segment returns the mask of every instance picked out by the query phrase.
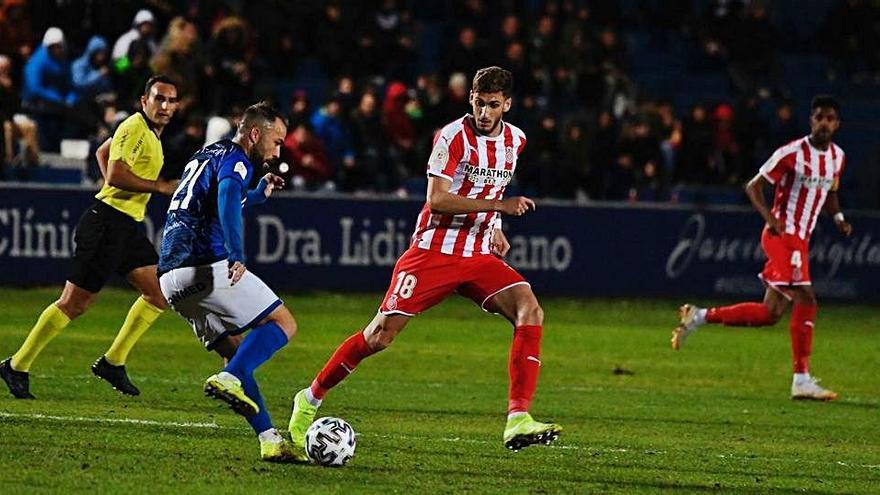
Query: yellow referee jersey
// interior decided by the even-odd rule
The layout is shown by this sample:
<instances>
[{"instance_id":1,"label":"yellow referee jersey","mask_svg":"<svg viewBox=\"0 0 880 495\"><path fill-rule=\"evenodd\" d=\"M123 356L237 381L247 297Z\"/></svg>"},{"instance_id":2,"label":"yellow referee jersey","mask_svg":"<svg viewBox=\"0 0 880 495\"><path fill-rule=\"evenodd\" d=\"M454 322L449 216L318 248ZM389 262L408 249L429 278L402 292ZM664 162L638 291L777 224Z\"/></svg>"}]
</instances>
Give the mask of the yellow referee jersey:
<instances>
[{"instance_id":1,"label":"yellow referee jersey","mask_svg":"<svg viewBox=\"0 0 880 495\"><path fill-rule=\"evenodd\" d=\"M120 160L127 164L135 175L148 180L156 180L161 170L164 160L161 142L142 113L138 112L124 120L118 127L112 138L109 160ZM127 191L105 184L95 197L99 200L128 215L137 221L142 221L144 217L146 206L152 194Z\"/></svg>"}]
</instances>

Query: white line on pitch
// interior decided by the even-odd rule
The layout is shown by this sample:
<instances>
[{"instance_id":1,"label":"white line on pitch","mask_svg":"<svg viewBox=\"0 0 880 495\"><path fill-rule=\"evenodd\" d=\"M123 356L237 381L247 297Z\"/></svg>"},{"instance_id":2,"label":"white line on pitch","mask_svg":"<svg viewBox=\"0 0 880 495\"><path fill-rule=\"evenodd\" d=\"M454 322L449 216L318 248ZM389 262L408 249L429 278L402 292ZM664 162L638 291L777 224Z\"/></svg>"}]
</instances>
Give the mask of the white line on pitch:
<instances>
[{"instance_id":1,"label":"white line on pitch","mask_svg":"<svg viewBox=\"0 0 880 495\"><path fill-rule=\"evenodd\" d=\"M61 416L38 414L27 414L0 412L0 417L13 418L22 418L40 420L71 422L103 423L118 424L133 424L137 425L188 428L202 428L219 429L221 427L215 423L184 422L146 420L127 418L100 418L76 416Z\"/></svg>"},{"instance_id":2,"label":"white line on pitch","mask_svg":"<svg viewBox=\"0 0 880 495\"><path fill-rule=\"evenodd\" d=\"M66 416L48 415L36 413L12 413L0 411L0 418L19 418L37 420L64 422L75 422L140 425L149 426L206 429L246 430L249 428L243 427L222 426L214 423L159 421L128 418L101 418L78 416ZM764 457L744 457L734 454L716 454L716 458L740 461L771 462L785 462L801 464L836 465L855 468L880 469L880 464L860 464L842 461L815 461L792 458ZM357 434L361 436L389 439L427 441L435 441L455 443L465 443L485 445L492 445L497 442L480 439L469 439L457 437L429 437L412 435L390 434ZM550 445L545 448L565 450L580 450L597 453L624 453L652 455L664 455L667 451L636 448L609 448L583 447L575 445Z\"/></svg>"}]
</instances>

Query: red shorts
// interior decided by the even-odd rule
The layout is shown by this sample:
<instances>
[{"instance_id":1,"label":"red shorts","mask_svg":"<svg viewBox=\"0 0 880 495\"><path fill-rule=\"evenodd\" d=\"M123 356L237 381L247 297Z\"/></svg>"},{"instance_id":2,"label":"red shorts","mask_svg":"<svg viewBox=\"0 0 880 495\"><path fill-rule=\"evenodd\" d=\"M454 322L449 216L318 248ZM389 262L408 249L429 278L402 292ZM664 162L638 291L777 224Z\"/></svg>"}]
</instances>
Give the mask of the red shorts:
<instances>
[{"instance_id":1,"label":"red shorts","mask_svg":"<svg viewBox=\"0 0 880 495\"><path fill-rule=\"evenodd\" d=\"M811 285L811 281L809 269L809 256L808 241L800 238L796 235L789 234L771 235L769 230L765 228L762 234L761 241L762 247L768 258L764 268L759 277L767 284L771 286L788 286Z\"/></svg>"},{"instance_id":2,"label":"red shorts","mask_svg":"<svg viewBox=\"0 0 880 495\"><path fill-rule=\"evenodd\" d=\"M471 258L445 254L412 246L398 259L393 272L390 285L379 310L383 315L398 314L413 316L434 306L456 291L463 296L471 299L486 311L493 311L486 305L492 297L503 290L518 284L528 284L522 276L505 262L493 255L476 255Z\"/></svg>"}]
</instances>

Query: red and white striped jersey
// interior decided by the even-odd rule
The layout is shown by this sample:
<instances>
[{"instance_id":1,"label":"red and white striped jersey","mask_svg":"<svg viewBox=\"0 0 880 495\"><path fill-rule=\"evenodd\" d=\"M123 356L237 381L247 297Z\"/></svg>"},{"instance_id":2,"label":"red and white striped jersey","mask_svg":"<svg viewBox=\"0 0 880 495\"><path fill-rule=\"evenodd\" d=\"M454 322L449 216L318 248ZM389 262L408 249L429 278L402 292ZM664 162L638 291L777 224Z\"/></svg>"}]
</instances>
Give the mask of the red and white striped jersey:
<instances>
[{"instance_id":1,"label":"red and white striped jersey","mask_svg":"<svg viewBox=\"0 0 880 495\"><path fill-rule=\"evenodd\" d=\"M845 155L842 149L832 142L824 152L810 145L808 136L779 147L760 169L761 176L776 186L771 214L783 222L786 233L808 240L816 224L817 218L825 202L829 191L836 191L845 165Z\"/></svg>"},{"instance_id":2,"label":"red and white striped jersey","mask_svg":"<svg viewBox=\"0 0 880 495\"><path fill-rule=\"evenodd\" d=\"M518 157L526 145L526 135L518 128L502 121L502 132L496 137L481 136L474 128L471 114L446 125L436 137L427 166L427 175L444 178L452 182L449 192L464 197L475 199L502 199L505 188L512 180ZM419 214L411 244L420 248L438 251L447 254L469 257L475 254L489 254L492 229L502 227L499 212L484 212L454 215L432 213L426 203Z\"/></svg>"}]
</instances>

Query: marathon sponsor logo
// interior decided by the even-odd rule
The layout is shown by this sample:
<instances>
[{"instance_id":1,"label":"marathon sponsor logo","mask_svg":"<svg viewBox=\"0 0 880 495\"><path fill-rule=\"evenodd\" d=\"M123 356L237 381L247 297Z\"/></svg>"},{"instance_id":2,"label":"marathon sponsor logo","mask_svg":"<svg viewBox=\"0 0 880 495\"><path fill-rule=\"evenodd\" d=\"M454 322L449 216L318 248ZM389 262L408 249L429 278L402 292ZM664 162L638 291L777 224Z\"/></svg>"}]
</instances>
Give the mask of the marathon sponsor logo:
<instances>
[{"instance_id":1,"label":"marathon sponsor logo","mask_svg":"<svg viewBox=\"0 0 880 495\"><path fill-rule=\"evenodd\" d=\"M464 169L464 173L468 180L474 184L497 185L506 185L512 180L513 174L513 170L509 170L500 168L486 168L475 166L467 162L461 162Z\"/></svg>"},{"instance_id":2,"label":"marathon sponsor logo","mask_svg":"<svg viewBox=\"0 0 880 495\"><path fill-rule=\"evenodd\" d=\"M208 287L204 282L199 282L195 284L187 287L176 292L170 297L168 299L169 304L173 306L184 299L198 293L202 292Z\"/></svg>"},{"instance_id":3,"label":"marathon sponsor logo","mask_svg":"<svg viewBox=\"0 0 880 495\"><path fill-rule=\"evenodd\" d=\"M834 183L834 178L827 178L820 176L813 176L799 175L795 181L795 185L801 187L813 189L813 188L817 188L825 190L830 190Z\"/></svg>"}]
</instances>

